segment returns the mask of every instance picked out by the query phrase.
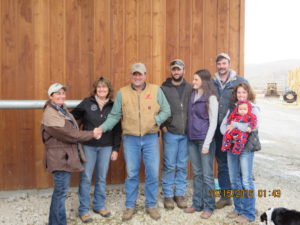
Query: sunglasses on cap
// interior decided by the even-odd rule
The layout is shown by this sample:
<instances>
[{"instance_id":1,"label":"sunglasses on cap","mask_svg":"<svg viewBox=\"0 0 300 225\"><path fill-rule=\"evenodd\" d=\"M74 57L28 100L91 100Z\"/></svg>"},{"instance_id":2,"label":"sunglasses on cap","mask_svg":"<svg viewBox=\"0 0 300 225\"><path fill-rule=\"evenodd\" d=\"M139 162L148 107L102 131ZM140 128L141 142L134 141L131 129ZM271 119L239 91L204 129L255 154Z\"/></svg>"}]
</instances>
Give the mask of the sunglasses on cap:
<instances>
[{"instance_id":1,"label":"sunglasses on cap","mask_svg":"<svg viewBox=\"0 0 300 225\"><path fill-rule=\"evenodd\" d=\"M184 67L184 63L183 62L178 60L175 60L171 62L170 65L171 66L177 65L183 67Z\"/></svg>"}]
</instances>

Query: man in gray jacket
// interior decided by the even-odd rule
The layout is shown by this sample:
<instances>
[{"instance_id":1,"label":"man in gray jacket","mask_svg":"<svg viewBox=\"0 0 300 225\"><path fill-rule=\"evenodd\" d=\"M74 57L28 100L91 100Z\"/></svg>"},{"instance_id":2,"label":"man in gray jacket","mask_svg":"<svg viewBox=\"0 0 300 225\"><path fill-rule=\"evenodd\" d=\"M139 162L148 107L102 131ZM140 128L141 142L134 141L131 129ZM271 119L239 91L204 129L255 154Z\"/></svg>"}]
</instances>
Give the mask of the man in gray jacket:
<instances>
[{"instance_id":1,"label":"man in gray jacket","mask_svg":"<svg viewBox=\"0 0 300 225\"><path fill-rule=\"evenodd\" d=\"M187 204L184 197L186 190L187 180L186 182L187 174L187 162L188 158L187 141L186 129L187 109L189 98L193 87L183 78L185 71L185 66L183 61L179 59L176 59L170 62L171 77L166 79L166 80L161 87L169 103L171 110L171 116L166 122L162 124L164 151L164 157L163 155L164 162L162 174L162 186L164 197L164 207L167 209L174 209L174 200L179 208L186 208Z\"/></svg>"},{"instance_id":2,"label":"man in gray jacket","mask_svg":"<svg viewBox=\"0 0 300 225\"><path fill-rule=\"evenodd\" d=\"M223 136L220 131L220 127L223 120L230 106L232 97L232 92L235 86L243 82L248 82L242 77L237 75L235 71L230 68L230 58L228 54L224 53L219 53L216 58L216 65L217 71L215 74L214 84L216 89L219 97L218 123L214 138L215 138L216 148L215 154L218 165L218 180L221 190L221 197L216 204L216 209L220 209L226 206L232 205L232 201L229 197L225 195L225 190L231 190L231 187L227 162L227 152L222 152L221 149Z\"/></svg>"}]
</instances>

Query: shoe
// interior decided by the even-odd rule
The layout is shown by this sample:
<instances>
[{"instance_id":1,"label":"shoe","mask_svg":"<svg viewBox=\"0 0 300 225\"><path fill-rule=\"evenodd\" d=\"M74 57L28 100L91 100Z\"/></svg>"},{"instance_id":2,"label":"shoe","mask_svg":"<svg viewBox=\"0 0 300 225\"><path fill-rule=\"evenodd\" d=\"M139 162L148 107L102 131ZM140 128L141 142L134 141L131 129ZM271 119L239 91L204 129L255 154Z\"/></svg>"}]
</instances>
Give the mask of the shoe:
<instances>
[{"instance_id":1,"label":"shoe","mask_svg":"<svg viewBox=\"0 0 300 225\"><path fill-rule=\"evenodd\" d=\"M133 216L136 211L135 209L127 208L125 208L127 209L123 211L122 221L127 221L131 219L132 219Z\"/></svg>"},{"instance_id":2,"label":"shoe","mask_svg":"<svg viewBox=\"0 0 300 225\"><path fill-rule=\"evenodd\" d=\"M228 206L232 205L232 200L230 199L225 200L223 199L219 199L216 204L216 209L220 209L226 207L224 206Z\"/></svg>"},{"instance_id":3,"label":"shoe","mask_svg":"<svg viewBox=\"0 0 300 225\"><path fill-rule=\"evenodd\" d=\"M79 217L83 223L89 223L93 221L93 220L90 214L82 214L84 215L79 215Z\"/></svg>"},{"instance_id":4,"label":"shoe","mask_svg":"<svg viewBox=\"0 0 300 225\"><path fill-rule=\"evenodd\" d=\"M175 196L174 199L179 209L180 208L182 209L187 208L187 203L184 197L182 196Z\"/></svg>"},{"instance_id":5,"label":"shoe","mask_svg":"<svg viewBox=\"0 0 300 225\"><path fill-rule=\"evenodd\" d=\"M146 211L150 216L151 218L155 220L159 220L161 217L161 215L159 213L157 208L147 208Z\"/></svg>"},{"instance_id":6,"label":"shoe","mask_svg":"<svg viewBox=\"0 0 300 225\"><path fill-rule=\"evenodd\" d=\"M109 217L111 214L111 212L106 209L102 209L100 210L93 210L94 212L99 214L103 217Z\"/></svg>"},{"instance_id":7,"label":"shoe","mask_svg":"<svg viewBox=\"0 0 300 225\"><path fill-rule=\"evenodd\" d=\"M192 207L188 207L183 210L185 213L192 213L196 212L196 209Z\"/></svg>"},{"instance_id":8,"label":"shoe","mask_svg":"<svg viewBox=\"0 0 300 225\"><path fill-rule=\"evenodd\" d=\"M231 212L227 214L227 218L229 218L233 219L238 217L240 215L234 211Z\"/></svg>"},{"instance_id":9,"label":"shoe","mask_svg":"<svg viewBox=\"0 0 300 225\"><path fill-rule=\"evenodd\" d=\"M173 198L164 198L164 208L170 210L174 209L174 202Z\"/></svg>"},{"instance_id":10,"label":"shoe","mask_svg":"<svg viewBox=\"0 0 300 225\"><path fill-rule=\"evenodd\" d=\"M212 213L212 212L207 211L203 211L201 215L199 216L203 219L209 219L211 217Z\"/></svg>"},{"instance_id":11,"label":"shoe","mask_svg":"<svg viewBox=\"0 0 300 225\"><path fill-rule=\"evenodd\" d=\"M240 217L239 215L235 221L236 223L243 224L251 222L251 221L246 218L246 217L240 215Z\"/></svg>"}]
</instances>

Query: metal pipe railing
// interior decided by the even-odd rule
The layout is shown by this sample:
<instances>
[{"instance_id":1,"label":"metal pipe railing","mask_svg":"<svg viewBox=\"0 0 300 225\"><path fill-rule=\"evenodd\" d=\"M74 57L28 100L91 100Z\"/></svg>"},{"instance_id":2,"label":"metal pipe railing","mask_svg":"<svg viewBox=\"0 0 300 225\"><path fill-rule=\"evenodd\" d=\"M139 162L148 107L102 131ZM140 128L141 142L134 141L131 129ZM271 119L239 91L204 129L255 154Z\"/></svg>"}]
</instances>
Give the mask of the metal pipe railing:
<instances>
[{"instance_id":1,"label":"metal pipe railing","mask_svg":"<svg viewBox=\"0 0 300 225\"><path fill-rule=\"evenodd\" d=\"M39 109L43 108L45 103L48 100L0 100L0 109ZM66 100L65 103L66 104L68 108L73 108L77 106L81 101L82 100Z\"/></svg>"}]
</instances>

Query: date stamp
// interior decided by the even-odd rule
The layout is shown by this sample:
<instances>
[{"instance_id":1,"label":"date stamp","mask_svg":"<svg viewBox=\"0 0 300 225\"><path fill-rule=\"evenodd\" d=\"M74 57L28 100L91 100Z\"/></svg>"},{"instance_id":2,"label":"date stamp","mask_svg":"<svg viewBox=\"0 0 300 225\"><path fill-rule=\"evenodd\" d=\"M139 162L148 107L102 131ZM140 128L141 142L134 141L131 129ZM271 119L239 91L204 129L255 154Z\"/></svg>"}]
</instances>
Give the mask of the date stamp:
<instances>
[{"instance_id":1,"label":"date stamp","mask_svg":"<svg viewBox=\"0 0 300 225\"><path fill-rule=\"evenodd\" d=\"M264 189L258 189L256 195L255 192L252 190L210 190L210 197L221 197L221 195L225 197L238 197L236 198L245 197L252 197L256 196L259 198L264 198L269 197L280 198L281 196L281 190L279 189L268 190Z\"/></svg>"}]
</instances>

